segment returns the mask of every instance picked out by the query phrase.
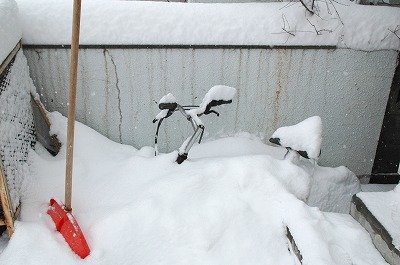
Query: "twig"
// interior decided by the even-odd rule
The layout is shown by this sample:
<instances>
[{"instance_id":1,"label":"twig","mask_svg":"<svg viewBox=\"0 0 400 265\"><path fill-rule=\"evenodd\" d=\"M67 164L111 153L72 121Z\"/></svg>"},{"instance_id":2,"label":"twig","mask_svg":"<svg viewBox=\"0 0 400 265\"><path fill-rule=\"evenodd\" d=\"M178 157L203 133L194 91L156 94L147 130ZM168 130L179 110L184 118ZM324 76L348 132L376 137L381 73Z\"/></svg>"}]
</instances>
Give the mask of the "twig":
<instances>
[{"instance_id":1,"label":"twig","mask_svg":"<svg viewBox=\"0 0 400 265\"><path fill-rule=\"evenodd\" d=\"M295 34L294 33L289 31L284 28L282 28L283 31L293 36L295 36Z\"/></svg>"},{"instance_id":2,"label":"twig","mask_svg":"<svg viewBox=\"0 0 400 265\"><path fill-rule=\"evenodd\" d=\"M311 21L307 18L306 18L309 23L314 29L317 35L322 35L322 32L325 32L332 33L332 30L324 29L322 29L318 30L315 25L311 23Z\"/></svg>"},{"instance_id":3,"label":"twig","mask_svg":"<svg viewBox=\"0 0 400 265\"><path fill-rule=\"evenodd\" d=\"M292 1L290 1L283 6L284 7L279 8L279 10L281 10L288 7L296 4L298 2Z\"/></svg>"},{"instance_id":4,"label":"twig","mask_svg":"<svg viewBox=\"0 0 400 265\"><path fill-rule=\"evenodd\" d=\"M400 31L400 25L397 25L395 29L393 30L392 31L389 27L388 30L393 33L396 37L400 39L400 35L398 35L398 31Z\"/></svg>"},{"instance_id":5,"label":"twig","mask_svg":"<svg viewBox=\"0 0 400 265\"><path fill-rule=\"evenodd\" d=\"M331 0L334 2L340 5L347 6L351 6L349 4L341 3L335 0Z\"/></svg>"},{"instance_id":6,"label":"twig","mask_svg":"<svg viewBox=\"0 0 400 265\"><path fill-rule=\"evenodd\" d=\"M338 18L342 25L344 25L344 24L341 18L339 13L336 8L332 0L327 0L329 1L330 1L330 2L334 9L336 13Z\"/></svg>"},{"instance_id":7,"label":"twig","mask_svg":"<svg viewBox=\"0 0 400 265\"><path fill-rule=\"evenodd\" d=\"M308 11L312 14L314 14L314 11L308 8L306 4L305 4L303 0L299 0L301 3L306 9ZM313 7L314 4L314 0L312 5Z\"/></svg>"}]
</instances>

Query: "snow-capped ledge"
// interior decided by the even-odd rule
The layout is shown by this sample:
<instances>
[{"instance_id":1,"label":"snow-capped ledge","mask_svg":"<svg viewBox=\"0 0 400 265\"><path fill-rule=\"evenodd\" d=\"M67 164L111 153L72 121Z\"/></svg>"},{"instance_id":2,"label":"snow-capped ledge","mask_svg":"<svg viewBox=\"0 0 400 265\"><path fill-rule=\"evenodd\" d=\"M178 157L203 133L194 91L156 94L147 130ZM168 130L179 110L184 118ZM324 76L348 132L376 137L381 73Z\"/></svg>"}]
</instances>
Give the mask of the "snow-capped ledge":
<instances>
[{"instance_id":1,"label":"snow-capped ledge","mask_svg":"<svg viewBox=\"0 0 400 265\"><path fill-rule=\"evenodd\" d=\"M400 14L399 9L391 7L361 6L344 0L340 3L336 1L316 1L317 14L312 15L299 3L254 3L232 4L201 4L146 2L103 0L87 0L82 2L81 44L90 45L252 45L275 46L331 46L361 50L400 50ZM65 45L70 43L71 29L71 15L72 1L48 0L18 0L23 31L23 43L35 45Z\"/></svg>"}]
</instances>

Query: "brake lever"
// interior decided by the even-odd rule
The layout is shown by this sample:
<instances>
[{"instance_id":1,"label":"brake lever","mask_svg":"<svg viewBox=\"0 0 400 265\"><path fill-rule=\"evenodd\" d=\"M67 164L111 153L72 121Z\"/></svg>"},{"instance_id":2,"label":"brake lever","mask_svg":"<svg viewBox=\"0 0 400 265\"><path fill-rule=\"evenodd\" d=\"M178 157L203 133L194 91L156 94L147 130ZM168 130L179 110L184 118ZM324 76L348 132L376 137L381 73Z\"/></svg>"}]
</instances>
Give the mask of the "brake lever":
<instances>
[{"instance_id":1,"label":"brake lever","mask_svg":"<svg viewBox=\"0 0 400 265\"><path fill-rule=\"evenodd\" d=\"M206 114L205 112L206 115L213 113L219 117L220 113L216 112L218 111L213 110L209 110Z\"/></svg>"},{"instance_id":2,"label":"brake lever","mask_svg":"<svg viewBox=\"0 0 400 265\"><path fill-rule=\"evenodd\" d=\"M163 116L161 113L166 109L164 109L156 116L160 116L160 117L157 118L157 117L155 119L154 118L152 122L155 123L160 120L163 119L165 119L171 116L175 111L175 110L168 109L167 113Z\"/></svg>"}]
</instances>

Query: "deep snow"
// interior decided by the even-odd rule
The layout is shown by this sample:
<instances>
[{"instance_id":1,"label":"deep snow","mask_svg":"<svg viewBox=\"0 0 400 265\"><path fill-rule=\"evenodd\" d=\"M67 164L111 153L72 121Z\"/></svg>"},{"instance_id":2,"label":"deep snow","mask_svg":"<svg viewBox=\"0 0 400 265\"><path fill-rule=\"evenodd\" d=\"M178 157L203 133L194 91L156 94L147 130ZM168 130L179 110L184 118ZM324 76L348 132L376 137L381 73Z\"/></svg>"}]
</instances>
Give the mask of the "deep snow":
<instances>
[{"instance_id":1,"label":"deep snow","mask_svg":"<svg viewBox=\"0 0 400 265\"><path fill-rule=\"evenodd\" d=\"M389 49L400 50L400 39L393 33L400 24L400 13L397 8L357 5L350 1L315 1L317 15L310 15L299 2L224 4L142 2L133 1L87 0L82 3L81 44L145 44L225 45L296 45L300 46L309 45L323 46L328 45L361 50L374 50ZM23 43L28 44L70 44L71 28L72 1L60 0L17 0L19 8L23 34Z\"/></svg>"},{"instance_id":2,"label":"deep snow","mask_svg":"<svg viewBox=\"0 0 400 265\"><path fill-rule=\"evenodd\" d=\"M31 175L24 183L21 218L16 224L15 234L0 256L0 264L14 265L19 264L147 264L262 264L285 265L296 264L294 256L288 249L288 244L285 234L285 224L289 227L303 255L303 264L352 264L377 265L386 263L374 247L366 231L347 214L323 213L318 208L310 207L303 202L310 194L310 168L307 164L297 165L289 160L281 160L285 150L264 145L259 140L243 135L218 140L195 146L188 160L180 165L174 163L177 153L162 154L154 158L154 148L144 147L140 150L112 142L86 126L76 123L73 203L74 214L85 234L93 252L87 259L81 260L71 252L61 236L54 229L54 225L45 213L48 201L52 197L63 198L64 188L65 146L57 157L52 157L39 145L30 154ZM66 119L57 113L52 113L53 132L58 134L61 142L65 143Z\"/></svg>"}]
</instances>

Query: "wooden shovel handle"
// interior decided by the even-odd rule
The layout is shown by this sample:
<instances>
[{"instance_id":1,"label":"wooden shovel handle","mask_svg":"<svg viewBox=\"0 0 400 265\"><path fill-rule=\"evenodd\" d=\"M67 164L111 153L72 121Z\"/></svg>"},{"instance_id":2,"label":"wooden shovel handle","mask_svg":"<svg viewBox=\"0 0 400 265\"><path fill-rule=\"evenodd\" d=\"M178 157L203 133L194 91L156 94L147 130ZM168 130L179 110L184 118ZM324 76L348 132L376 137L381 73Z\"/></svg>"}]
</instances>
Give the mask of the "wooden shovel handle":
<instances>
[{"instance_id":1,"label":"wooden shovel handle","mask_svg":"<svg viewBox=\"0 0 400 265\"><path fill-rule=\"evenodd\" d=\"M73 7L72 33L71 50L70 73L69 93L68 106L68 116L67 139L66 169L65 188L65 210L71 211L72 207L71 199L72 187L73 156L74 138L74 133L76 102L77 71L78 62L79 40L80 25L81 7L81 0L74 0Z\"/></svg>"}]
</instances>

